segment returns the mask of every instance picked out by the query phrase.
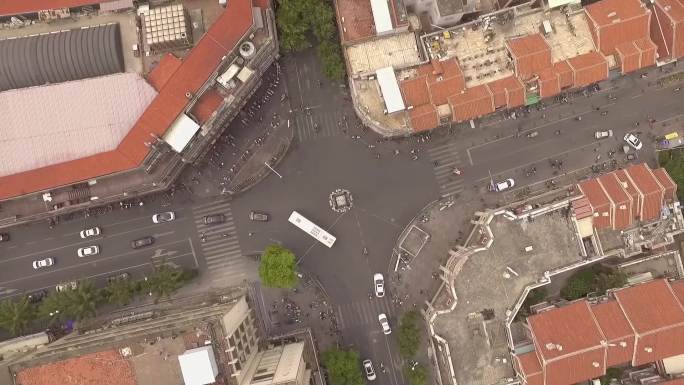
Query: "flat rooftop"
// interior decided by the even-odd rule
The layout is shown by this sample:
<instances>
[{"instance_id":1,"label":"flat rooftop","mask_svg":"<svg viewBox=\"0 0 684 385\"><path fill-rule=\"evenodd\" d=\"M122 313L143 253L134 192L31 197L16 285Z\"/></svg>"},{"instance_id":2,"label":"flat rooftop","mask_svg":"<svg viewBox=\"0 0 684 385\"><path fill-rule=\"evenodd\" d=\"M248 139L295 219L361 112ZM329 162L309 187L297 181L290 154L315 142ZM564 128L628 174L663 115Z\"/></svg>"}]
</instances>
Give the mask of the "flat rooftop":
<instances>
[{"instance_id":1,"label":"flat rooftop","mask_svg":"<svg viewBox=\"0 0 684 385\"><path fill-rule=\"evenodd\" d=\"M537 281L545 271L577 262L580 258L571 225L565 217L557 211L535 218L532 222L525 220L510 221L499 214L489 223L494 239L492 246L487 250L471 255L454 281L458 302L453 312L436 317L435 332L446 339L449 345L457 382L461 384L486 385L502 382L505 378L514 377L505 329L506 311L513 307L526 286ZM493 318L485 320L483 310L492 310ZM534 249L529 252L523 252L528 245ZM445 289L439 296L447 296Z\"/></svg>"},{"instance_id":2,"label":"flat rooftop","mask_svg":"<svg viewBox=\"0 0 684 385\"><path fill-rule=\"evenodd\" d=\"M350 69L350 76L369 75L373 73L378 69L391 66L396 69L394 70L418 65L421 61L418 49L415 35L412 31L378 38L354 45L346 48Z\"/></svg>"},{"instance_id":3,"label":"flat rooftop","mask_svg":"<svg viewBox=\"0 0 684 385\"><path fill-rule=\"evenodd\" d=\"M594 44L584 11L576 12L567 17L557 9L545 14L542 10L528 10L502 25L495 21L491 22L491 33L484 30L482 26L475 28L471 25L455 27L449 30L451 37L446 39L443 32L435 33L422 37L423 43L432 58L438 59L457 57L464 73L467 87L472 87L513 75L513 66L509 59L505 43L507 38L538 33L544 20L550 20L553 32L544 37L551 48L552 62L558 62L594 50Z\"/></svg>"},{"instance_id":4,"label":"flat rooftop","mask_svg":"<svg viewBox=\"0 0 684 385\"><path fill-rule=\"evenodd\" d=\"M116 350L108 350L33 367L19 371L16 375L16 385L22 385L111 385L138 385L134 373L133 365Z\"/></svg>"}]
</instances>

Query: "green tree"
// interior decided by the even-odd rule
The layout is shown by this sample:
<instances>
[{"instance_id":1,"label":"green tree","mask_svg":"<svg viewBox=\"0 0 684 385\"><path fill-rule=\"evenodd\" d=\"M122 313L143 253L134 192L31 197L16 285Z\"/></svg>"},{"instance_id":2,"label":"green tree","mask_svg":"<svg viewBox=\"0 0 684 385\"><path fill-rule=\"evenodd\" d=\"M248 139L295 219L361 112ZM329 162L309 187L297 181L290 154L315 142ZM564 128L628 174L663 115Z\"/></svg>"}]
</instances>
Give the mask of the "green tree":
<instances>
[{"instance_id":1,"label":"green tree","mask_svg":"<svg viewBox=\"0 0 684 385\"><path fill-rule=\"evenodd\" d=\"M307 38L307 33L310 28L308 11L312 11L311 0L279 0L278 4L276 21L279 29L280 43L282 48L286 51L299 51L311 46Z\"/></svg>"},{"instance_id":2,"label":"green tree","mask_svg":"<svg viewBox=\"0 0 684 385\"><path fill-rule=\"evenodd\" d=\"M8 331L15 336L25 331L36 315L35 307L30 303L26 297L24 297L16 302L10 299L0 302L0 327Z\"/></svg>"},{"instance_id":3,"label":"green tree","mask_svg":"<svg viewBox=\"0 0 684 385\"><path fill-rule=\"evenodd\" d=\"M530 315L530 307L537 304L542 302L546 299L547 295L547 290L543 287L539 287L531 290L528 294L520 310L516 316L516 319L521 320L521 319Z\"/></svg>"},{"instance_id":4,"label":"green tree","mask_svg":"<svg viewBox=\"0 0 684 385\"><path fill-rule=\"evenodd\" d=\"M565 285L560 292L560 296L568 300L573 300L586 297L588 294L593 293L597 295L603 295L609 289L621 287L625 285L627 280L626 274L598 266L592 266L592 267L581 269L570 276Z\"/></svg>"},{"instance_id":5,"label":"green tree","mask_svg":"<svg viewBox=\"0 0 684 385\"><path fill-rule=\"evenodd\" d=\"M426 385L427 381L427 372L424 366L420 365L417 365L412 369L408 367L405 370L405 371L411 385Z\"/></svg>"},{"instance_id":6,"label":"green tree","mask_svg":"<svg viewBox=\"0 0 684 385\"><path fill-rule=\"evenodd\" d=\"M341 49L339 43L329 40L323 40L317 48L319 57L323 66L323 71L328 78L335 80L342 80L345 75L345 65L342 56Z\"/></svg>"},{"instance_id":7,"label":"green tree","mask_svg":"<svg viewBox=\"0 0 684 385\"><path fill-rule=\"evenodd\" d=\"M331 348L323 353L322 357L324 364L328 371L332 385L363 385L364 381L362 375L359 360L359 355L356 351L350 350L342 350L335 348Z\"/></svg>"},{"instance_id":8,"label":"green tree","mask_svg":"<svg viewBox=\"0 0 684 385\"><path fill-rule=\"evenodd\" d=\"M278 245L269 245L262 255L259 270L259 275L265 286L279 288L291 288L296 286L298 281L295 269L296 265L296 258L292 252Z\"/></svg>"},{"instance_id":9,"label":"green tree","mask_svg":"<svg viewBox=\"0 0 684 385\"><path fill-rule=\"evenodd\" d=\"M38 308L38 313L41 318L47 319L52 321L61 320L68 318L66 311L69 303L69 299L67 295L68 291L66 292L58 292L50 294L42 300Z\"/></svg>"},{"instance_id":10,"label":"green tree","mask_svg":"<svg viewBox=\"0 0 684 385\"><path fill-rule=\"evenodd\" d=\"M600 377L600 381L601 385L610 385L613 379L619 379L622 377L624 370L620 368L612 367L613 368L608 368L606 369L606 373L604 376Z\"/></svg>"},{"instance_id":11,"label":"green tree","mask_svg":"<svg viewBox=\"0 0 684 385\"><path fill-rule=\"evenodd\" d=\"M405 358L411 358L416 354L420 346L421 334L418 325L420 318L420 314L414 310L404 314L401 319L398 332L399 353Z\"/></svg>"},{"instance_id":12,"label":"green tree","mask_svg":"<svg viewBox=\"0 0 684 385\"><path fill-rule=\"evenodd\" d=\"M105 295L108 301L111 303L119 305L125 305L129 303L135 294L136 290L134 283L128 280L111 280L107 285L105 289Z\"/></svg>"},{"instance_id":13,"label":"green tree","mask_svg":"<svg viewBox=\"0 0 684 385\"><path fill-rule=\"evenodd\" d=\"M183 284L185 278L185 274L182 270L170 268L168 265L162 265L146 280L146 287L152 295L155 295L155 302L164 297L169 297L179 289Z\"/></svg>"},{"instance_id":14,"label":"green tree","mask_svg":"<svg viewBox=\"0 0 684 385\"><path fill-rule=\"evenodd\" d=\"M662 151L658 152L658 157L659 165L665 168L668 173L678 186L677 191L679 201L684 201L684 152L681 148L668 151Z\"/></svg>"},{"instance_id":15,"label":"green tree","mask_svg":"<svg viewBox=\"0 0 684 385\"><path fill-rule=\"evenodd\" d=\"M313 11L310 16L313 32L318 41L321 42L328 41L332 39L336 39L335 31L336 27L334 20L334 13L330 5L326 2L320 0L316 0L312 5Z\"/></svg>"},{"instance_id":16,"label":"green tree","mask_svg":"<svg viewBox=\"0 0 684 385\"><path fill-rule=\"evenodd\" d=\"M96 314L97 308L101 302L102 298L99 291L91 281L80 281L75 289L66 291L64 292L66 299L64 312L66 316L74 317L79 320Z\"/></svg>"}]
</instances>

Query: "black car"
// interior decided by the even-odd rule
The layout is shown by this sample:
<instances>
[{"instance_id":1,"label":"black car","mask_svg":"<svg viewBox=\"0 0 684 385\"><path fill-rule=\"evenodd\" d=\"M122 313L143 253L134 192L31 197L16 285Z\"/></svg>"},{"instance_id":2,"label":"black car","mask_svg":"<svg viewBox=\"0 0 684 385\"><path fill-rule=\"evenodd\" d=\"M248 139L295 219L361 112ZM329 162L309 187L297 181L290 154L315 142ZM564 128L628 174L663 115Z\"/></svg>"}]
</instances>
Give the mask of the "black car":
<instances>
[{"instance_id":1,"label":"black car","mask_svg":"<svg viewBox=\"0 0 684 385\"><path fill-rule=\"evenodd\" d=\"M132 241L131 245L133 249L136 249L148 246L153 244L154 242L154 238L150 236L142 238Z\"/></svg>"},{"instance_id":2,"label":"black car","mask_svg":"<svg viewBox=\"0 0 684 385\"><path fill-rule=\"evenodd\" d=\"M48 294L48 290L39 290L41 291L34 292L27 295L28 302L34 304L41 302Z\"/></svg>"},{"instance_id":3,"label":"black car","mask_svg":"<svg viewBox=\"0 0 684 385\"><path fill-rule=\"evenodd\" d=\"M10 240L10 237L8 233L0 233L0 242L5 242Z\"/></svg>"},{"instance_id":4,"label":"black car","mask_svg":"<svg viewBox=\"0 0 684 385\"><path fill-rule=\"evenodd\" d=\"M208 225L224 223L225 221L225 215L223 214L212 214L204 217L204 224Z\"/></svg>"}]
</instances>

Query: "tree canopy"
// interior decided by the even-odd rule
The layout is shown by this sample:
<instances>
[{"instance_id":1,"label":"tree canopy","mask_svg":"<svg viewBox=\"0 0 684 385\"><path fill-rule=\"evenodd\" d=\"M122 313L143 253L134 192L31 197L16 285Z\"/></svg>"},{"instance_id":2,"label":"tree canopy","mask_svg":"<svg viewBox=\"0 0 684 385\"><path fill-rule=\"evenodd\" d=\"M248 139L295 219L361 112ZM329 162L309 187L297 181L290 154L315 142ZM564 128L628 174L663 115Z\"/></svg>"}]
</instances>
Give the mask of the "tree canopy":
<instances>
[{"instance_id":1,"label":"tree canopy","mask_svg":"<svg viewBox=\"0 0 684 385\"><path fill-rule=\"evenodd\" d=\"M322 358L324 364L328 371L332 385L364 385L364 380L361 371L361 367L358 352L351 350L342 350L335 348L331 348L323 353Z\"/></svg>"},{"instance_id":2,"label":"tree canopy","mask_svg":"<svg viewBox=\"0 0 684 385\"><path fill-rule=\"evenodd\" d=\"M8 331L15 336L26 330L29 325L33 320L36 312L34 307L29 303L28 298L24 297L22 299L16 302L10 299L0 302L0 327Z\"/></svg>"},{"instance_id":3,"label":"tree canopy","mask_svg":"<svg viewBox=\"0 0 684 385\"><path fill-rule=\"evenodd\" d=\"M407 367L405 371L411 385L426 385L427 381L427 372L424 366L419 364L412 369Z\"/></svg>"},{"instance_id":4,"label":"tree canopy","mask_svg":"<svg viewBox=\"0 0 684 385\"><path fill-rule=\"evenodd\" d=\"M673 180L677 185L677 194L680 201L684 201L684 151L681 149L673 149L675 150L663 151L658 152L658 159L660 166L664 167Z\"/></svg>"},{"instance_id":5,"label":"tree canopy","mask_svg":"<svg viewBox=\"0 0 684 385\"><path fill-rule=\"evenodd\" d=\"M264 285L268 287L281 288L291 288L297 285L298 279L296 272L296 258L292 252L278 245L269 245L262 254L259 270L259 275Z\"/></svg>"},{"instance_id":6,"label":"tree canopy","mask_svg":"<svg viewBox=\"0 0 684 385\"><path fill-rule=\"evenodd\" d=\"M421 335L418 324L420 320L420 314L414 310L406 313L401 317L398 334L399 353L405 358L411 358L417 353L420 346Z\"/></svg>"},{"instance_id":7,"label":"tree canopy","mask_svg":"<svg viewBox=\"0 0 684 385\"><path fill-rule=\"evenodd\" d=\"M627 282L627 278L624 273L597 266L592 267L581 269L570 276L565 285L560 292L561 297L568 300L573 300L586 297L590 293L597 295L604 295L608 289L623 287Z\"/></svg>"}]
</instances>

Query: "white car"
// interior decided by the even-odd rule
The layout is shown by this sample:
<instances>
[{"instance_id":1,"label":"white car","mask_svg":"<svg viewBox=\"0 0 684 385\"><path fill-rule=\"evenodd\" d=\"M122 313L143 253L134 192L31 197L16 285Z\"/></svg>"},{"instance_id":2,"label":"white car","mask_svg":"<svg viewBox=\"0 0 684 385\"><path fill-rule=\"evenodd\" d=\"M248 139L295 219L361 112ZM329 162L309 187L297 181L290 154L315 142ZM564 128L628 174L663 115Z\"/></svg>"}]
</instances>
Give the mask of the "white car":
<instances>
[{"instance_id":1,"label":"white car","mask_svg":"<svg viewBox=\"0 0 684 385\"><path fill-rule=\"evenodd\" d=\"M174 212L170 211L169 212L159 213L153 215L152 219L154 224L173 221L176 217Z\"/></svg>"},{"instance_id":2,"label":"white car","mask_svg":"<svg viewBox=\"0 0 684 385\"><path fill-rule=\"evenodd\" d=\"M84 247L78 249L77 252L78 257L85 257L99 254L99 250L100 252L99 246L95 245Z\"/></svg>"},{"instance_id":3,"label":"white car","mask_svg":"<svg viewBox=\"0 0 684 385\"><path fill-rule=\"evenodd\" d=\"M77 287L77 283L76 281L72 281L70 282L64 283L56 285L55 289L57 292L61 292L69 290L75 290Z\"/></svg>"},{"instance_id":4,"label":"white car","mask_svg":"<svg viewBox=\"0 0 684 385\"><path fill-rule=\"evenodd\" d=\"M386 335L391 334L391 329L388 322L387 316L383 313L381 313L378 317L378 319L381 325L384 334Z\"/></svg>"},{"instance_id":5,"label":"white car","mask_svg":"<svg viewBox=\"0 0 684 385\"><path fill-rule=\"evenodd\" d=\"M515 182L513 178L509 178L505 180L497 183L492 182L492 185L490 185L490 190L493 191L500 192L511 188L515 186Z\"/></svg>"},{"instance_id":6,"label":"white car","mask_svg":"<svg viewBox=\"0 0 684 385\"><path fill-rule=\"evenodd\" d=\"M371 359L367 359L362 362L364 370L368 380L372 381L376 379L376 375L373 367Z\"/></svg>"},{"instance_id":7,"label":"white car","mask_svg":"<svg viewBox=\"0 0 684 385\"><path fill-rule=\"evenodd\" d=\"M632 133L628 133L624 136L624 140L632 147L636 150L640 150L641 149L643 145L640 139L633 134Z\"/></svg>"},{"instance_id":8,"label":"white car","mask_svg":"<svg viewBox=\"0 0 684 385\"><path fill-rule=\"evenodd\" d=\"M384 297L385 292L384 287L384 278L382 274L380 273L375 273L373 277L374 285L374 289L376 297L380 298Z\"/></svg>"},{"instance_id":9,"label":"white car","mask_svg":"<svg viewBox=\"0 0 684 385\"><path fill-rule=\"evenodd\" d=\"M81 231L80 233L80 237L82 238L86 238L100 235L101 231L99 227L95 227L87 229Z\"/></svg>"},{"instance_id":10,"label":"white car","mask_svg":"<svg viewBox=\"0 0 684 385\"><path fill-rule=\"evenodd\" d=\"M604 131L596 131L595 134L595 139L599 139L608 138L613 136L613 131L611 130L606 130Z\"/></svg>"},{"instance_id":11,"label":"white car","mask_svg":"<svg viewBox=\"0 0 684 385\"><path fill-rule=\"evenodd\" d=\"M54 265L54 259L50 257L39 260L33 261L33 265L32 263L34 269L39 269L47 267Z\"/></svg>"}]
</instances>

